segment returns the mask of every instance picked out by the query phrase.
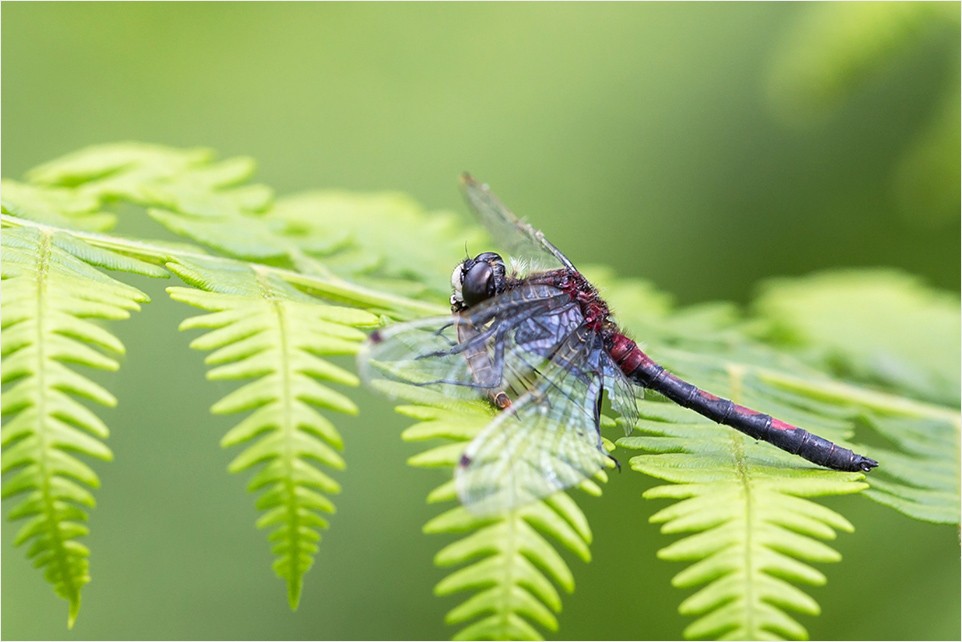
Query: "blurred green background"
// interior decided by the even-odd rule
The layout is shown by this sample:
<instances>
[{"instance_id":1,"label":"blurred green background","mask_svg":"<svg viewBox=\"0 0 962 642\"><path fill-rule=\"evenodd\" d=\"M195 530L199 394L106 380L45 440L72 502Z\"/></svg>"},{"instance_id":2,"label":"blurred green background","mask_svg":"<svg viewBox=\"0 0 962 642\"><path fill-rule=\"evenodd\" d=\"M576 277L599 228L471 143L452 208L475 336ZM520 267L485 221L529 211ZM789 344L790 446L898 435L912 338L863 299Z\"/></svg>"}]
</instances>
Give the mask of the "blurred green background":
<instances>
[{"instance_id":1,"label":"blurred green background","mask_svg":"<svg viewBox=\"0 0 962 642\"><path fill-rule=\"evenodd\" d=\"M518 213L528 217L577 263L608 263L624 276L643 276L685 304L718 299L748 302L759 280L843 266L898 266L941 288L959 291L959 5L664 4L4 3L2 7L2 175L18 179L31 166L89 144L130 139L180 146L211 146L223 156L249 154L259 161L258 178L283 194L305 189L402 190L431 208L462 209L455 179L465 169L486 182ZM419 501L444 475L406 467L404 459L418 450L397 438L405 423L385 401L354 392L365 413L339 422L350 468L337 478L345 487L296 614L288 610L284 585L270 570L271 555L243 478L225 473L230 454L216 444L232 421L206 412L233 385L203 382L202 356L175 327L191 311L166 299L162 283L134 280L155 301L130 321L114 326L129 350L122 371L103 379L120 400L119 408L101 413L111 428L115 462L94 464L103 481L90 522L91 574L76 628L66 631L66 606L11 543L17 526L3 522L2 635L5 639L430 639L450 636L443 616L458 600L433 598L432 587L444 574L430 560L448 539L422 536L420 526L437 511ZM852 520L858 531L834 542L844 562L821 566L829 584L811 590L824 615L800 618L814 639L959 639L960 578L957 529L913 522L859 497L826 501ZM592 564L570 559L578 588L565 602L559 637L571 639L673 639L690 620L675 613L686 592L669 586L681 566L656 561L655 552L669 542L646 519L660 504L636 501L649 483L634 474L616 475L602 499L583 500L595 533ZM136 233L160 234L145 221Z\"/></svg>"}]
</instances>

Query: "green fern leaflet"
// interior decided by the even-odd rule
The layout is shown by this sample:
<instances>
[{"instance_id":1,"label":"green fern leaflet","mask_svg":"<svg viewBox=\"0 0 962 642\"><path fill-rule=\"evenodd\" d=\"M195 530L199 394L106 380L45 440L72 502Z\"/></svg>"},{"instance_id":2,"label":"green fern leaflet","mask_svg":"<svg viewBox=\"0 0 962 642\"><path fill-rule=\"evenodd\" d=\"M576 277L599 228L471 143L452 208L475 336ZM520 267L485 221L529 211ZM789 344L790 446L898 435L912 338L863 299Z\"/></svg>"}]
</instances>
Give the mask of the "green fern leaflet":
<instances>
[{"instance_id":1,"label":"green fern leaflet","mask_svg":"<svg viewBox=\"0 0 962 642\"><path fill-rule=\"evenodd\" d=\"M211 410L216 414L254 411L222 438L223 447L249 444L229 465L231 472L245 471L263 464L248 485L248 491L263 491L256 505L265 512L256 525L271 529L276 574L287 581L290 608L298 607L303 577L313 563L320 534L329 524L322 515L335 512L326 494L338 493L341 487L317 465L340 470L346 465L338 453L343 441L335 427L317 408L355 415L358 409L349 399L321 382L357 386L357 377L321 358L330 355L354 354L365 335L351 326L376 324L377 318L362 311L324 304L300 292L275 276L247 268L226 269L209 264L182 262L169 267L191 284L217 284L217 292L174 287L168 290L173 299L211 312L182 322L181 329L203 328L210 331L191 342L193 348L213 351L205 360L213 367L207 375L211 380L248 378L255 379L223 398Z\"/></svg>"},{"instance_id":2,"label":"green fern leaflet","mask_svg":"<svg viewBox=\"0 0 962 642\"><path fill-rule=\"evenodd\" d=\"M591 530L583 513L567 493L559 492L543 501L533 503L498 517L480 519L461 506L449 509L426 524L423 532L434 534L468 534L444 547L434 558L437 566L465 565L449 575L436 586L435 593L440 596L471 591L476 593L448 613L447 624L465 625L453 638L461 640L499 639L535 640L543 638L534 624L554 632L558 627L556 614L563 606L555 585L570 593L574 590L574 575L554 547L559 543L586 562L590 561ZM391 393L423 404L398 406L398 413L420 420L403 432L405 441L419 442L440 440L444 442L410 458L412 466L452 471L467 441L474 437L492 418L492 410L480 402L454 403L423 390L405 386L396 386ZM448 480L429 495L430 502L457 501L453 480ZM601 491L595 481L587 480L580 486L589 493L599 495Z\"/></svg>"},{"instance_id":3,"label":"green fern leaflet","mask_svg":"<svg viewBox=\"0 0 962 642\"><path fill-rule=\"evenodd\" d=\"M107 390L66 365L75 364L103 370L118 370L119 362L102 354L101 349L123 355L124 347L117 338L88 319L122 320L149 299L143 292L110 278L88 264L94 263L152 276L166 275L152 266L87 245L64 234L39 228L22 228L3 231L2 331L3 385L2 471L9 475L2 487L3 499L20 498L9 518L27 520L15 538L15 545L30 544L28 553L59 595L70 602L68 625L72 627L80 607L81 589L88 581L88 549L77 539L87 533L87 510L96 503L88 488L99 487L98 475L76 455L81 454L109 461L113 454L102 442L109 434L104 422L77 399L84 399L106 406L115 406L116 400Z\"/></svg>"}]
</instances>

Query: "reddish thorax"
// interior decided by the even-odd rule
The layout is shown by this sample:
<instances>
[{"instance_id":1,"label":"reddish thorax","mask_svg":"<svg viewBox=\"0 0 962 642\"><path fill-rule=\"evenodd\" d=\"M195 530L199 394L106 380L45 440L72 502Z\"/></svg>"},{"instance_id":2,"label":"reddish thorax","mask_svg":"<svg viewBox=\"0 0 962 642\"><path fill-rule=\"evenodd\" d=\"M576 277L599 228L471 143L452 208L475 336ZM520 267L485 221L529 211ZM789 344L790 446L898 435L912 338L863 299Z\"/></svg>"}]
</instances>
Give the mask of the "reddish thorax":
<instances>
[{"instance_id":1,"label":"reddish thorax","mask_svg":"<svg viewBox=\"0 0 962 642\"><path fill-rule=\"evenodd\" d=\"M613 325L608 321L609 311L607 304L600 298L596 289L579 273L575 271L564 270L560 272L560 276L555 285L567 294L580 305L582 312L589 327L594 332L603 333L606 328Z\"/></svg>"}]
</instances>

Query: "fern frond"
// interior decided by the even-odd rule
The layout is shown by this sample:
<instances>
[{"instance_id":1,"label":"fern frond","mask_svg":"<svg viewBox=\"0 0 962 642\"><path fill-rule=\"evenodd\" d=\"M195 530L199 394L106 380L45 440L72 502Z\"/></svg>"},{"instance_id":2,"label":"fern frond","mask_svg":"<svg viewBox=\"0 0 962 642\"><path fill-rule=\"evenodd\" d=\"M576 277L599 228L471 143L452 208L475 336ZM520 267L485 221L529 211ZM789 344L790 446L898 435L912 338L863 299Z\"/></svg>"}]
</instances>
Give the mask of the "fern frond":
<instances>
[{"instance_id":1,"label":"fern frond","mask_svg":"<svg viewBox=\"0 0 962 642\"><path fill-rule=\"evenodd\" d=\"M561 602L556 585L569 592L575 587L572 573L553 545L560 544L586 561L590 559L591 532L583 513L567 494L560 493L502 517L480 519L458 505L430 521L423 530L428 533L471 533L441 550L434 559L438 566L466 564L440 582L434 591L440 596L473 589L476 593L448 613L447 623L465 625L455 639L541 639L537 626L556 631ZM421 208L402 195L388 194L365 196L333 192L315 192L281 200L271 213L285 218L303 237L328 236L326 229L350 230L349 241L324 258L323 266L373 288L397 290L402 278L408 282L399 291L444 300L448 295L452 258L463 254L465 242L478 246L483 234L476 228L468 229L469 235L448 215L425 216ZM420 420L401 435L406 441L442 440L446 442L410 458L409 464L419 467L441 467L451 472L465 446L494 416L488 404L458 402L435 395L421 388L383 383L390 395L419 404L398 406L398 412ZM452 480L430 493L429 502L457 501ZM409 306L382 308L394 319L410 318ZM580 488L596 496L602 492L594 480L586 480ZM442 248L437 252L411 254L410 247ZM300 262L297 268L311 272L311 264Z\"/></svg>"},{"instance_id":2,"label":"fern frond","mask_svg":"<svg viewBox=\"0 0 962 642\"><path fill-rule=\"evenodd\" d=\"M857 481L859 474L764 465L763 448L733 430L693 419L687 410L656 401L639 402L643 418L635 428L651 436L622 438L617 445L662 453L632 457L631 469L675 483L647 490L644 497L681 500L650 517L652 522L664 522L662 533L696 532L659 551L660 559L697 562L674 578L673 585L680 588L708 584L681 604L679 612L700 617L684 631L687 638L766 639L775 636L799 639L807 637L804 627L783 611L787 609L815 616L820 611L814 600L785 580L822 585L826 577L804 562L839 561L838 553L813 538L834 539L836 530L853 531L852 525L839 514L802 498L856 492L868 486Z\"/></svg>"},{"instance_id":3,"label":"fern frond","mask_svg":"<svg viewBox=\"0 0 962 642\"><path fill-rule=\"evenodd\" d=\"M893 394L889 394L828 380L816 382L780 372L769 372L760 374L766 381L779 387L841 409L849 407L848 413L858 412L857 420L872 428L896 448L874 446L871 452L887 465L871 475L872 489L864 494L913 517L935 522L959 524L960 428L962 421L957 410L920 402Z\"/></svg>"},{"instance_id":4,"label":"fern frond","mask_svg":"<svg viewBox=\"0 0 962 642\"><path fill-rule=\"evenodd\" d=\"M844 517L808 501L809 497L857 492L868 487L861 475L817 469L788 454L672 404L648 401L638 403L643 419L634 427L644 435L619 439L618 446L652 452L630 459L632 469L678 484L651 489L644 496L681 500L653 516L652 521L664 522L663 533L696 532L660 551L662 559L697 561L673 580L679 588L708 584L682 603L680 612L699 617L685 632L686 637L758 638L807 636L803 627L784 611L817 615L818 605L789 581L820 585L826 578L807 564L838 560L838 555L817 539L833 539L837 530L853 530ZM724 307L711 306L677 314L625 305L633 288L625 282L614 282L609 296L629 327L642 327L660 342L647 352L671 371L701 387L844 444L859 422L868 422L910 453L908 457L880 448L868 449L881 466L871 477L870 494L913 515L941 516L951 522L950 508L958 515L958 417L952 410L840 382L747 338ZM779 300L804 319L818 306L809 299L823 297L819 315L846 316L826 303L833 296L829 288L812 286L808 299L798 293L799 282L791 281L796 289ZM855 353L869 354L865 329L853 347ZM845 325L839 327L840 336L824 340L820 345L839 345L845 342ZM939 342L949 324L923 341ZM886 322L899 326L898 311L891 310ZM634 293L634 302L643 302L644 289ZM929 463L941 462L923 473L923 458ZM896 286L882 300L898 296ZM872 299L871 287L861 293ZM778 318L793 317L788 311Z\"/></svg>"},{"instance_id":5,"label":"fern frond","mask_svg":"<svg viewBox=\"0 0 962 642\"><path fill-rule=\"evenodd\" d=\"M116 221L116 215L100 211L100 199L92 195L79 195L73 189L28 184L6 179L0 183L3 212L22 219L58 227L75 228L91 231L104 231L112 228Z\"/></svg>"},{"instance_id":6,"label":"fern frond","mask_svg":"<svg viewBox=\"0 0 962 642\"><path fill-rule=\"evenodd\" d=\"M17 545L31 542L28 553L60 596L69 601L68 627L73 625L80 607L81 589L89 580L88 549L76 539L88 533L86 507L94 507L94 498L88 489L100 486L96 473L75 454L110 460L113 454L102 442L108 435L108 429L101 419L78 401L77 396L106 406L114 406L117 400L105 389L65 364L71 363L104 370L117 370L120 364L100 351L123 354L125 348L115 336L87 319L123 320L148 299L147 295L94 269L91 264L158 277L157 268L89 245L63 234L38 228L4 229L2 236L2 327L3 385L2 472L9 476L2 485L3 499L26 494L10 512L10 519L28 519L14 540Z\"/></svg>"},{"instance_id":7,"label":"fern frond","mask_svg":"<svg viewBox=\"0 0 962 642\"><path fill-rule=\"evenodd\" d=\"M871 416L870 421L875 430L900 447L900 451L875 449L879 456L884 458L886 465L883 475L873 476L871 486L865 495L915 518L940 523L960 524L959 463L959 419L918 418L912 419Z\"/></svg>"},{"instance_id":8,"label":"fern frond","mask_svg":"<svg viewBox=\"0 0 962 642\"><path fill-rule=\"evenodd\" d=\"M638 402L642 418L634 428L647 436L622 438L617 445L657 453L632 457L631 469L678 484L650 489L644 497L683 500L653 515L651 521L664 522L663 533L697 532L659 551L659 558L697 562L674 578L673 584L681 588L708 584L681 604L679 612L699 618L684 631L687 638L721 637L727 639L806 638L805 630L786 610L815 615L820 611L815 601L788 581L822 585L826 577L804 562L838 561L838 554L814 538L833 539L837 530L852 531L851 525L839 515L802 498L858 492L867 487L859 474L815 469L787 453L702 418L681 407L654 401ZM811 400L787 394L762 380L751 363L739 363L703 353L697 355L661 348L658 356L674 372L704 388L807 428L839 443L851 423L838 409L820 408Z\"/></svg>"},{"instance_id":9,"label":"fern frond","mask_svg":"<svg viewBox=\"0 0 962 642\"><path fill-rule=\"evenodd\" d=\"M460 505L437 516L425 525L424 533L470 533L443 548L434 559L438 566L466 565L449 575L436 586L435 593L441 597L463 591L476 591L472 596L449 612L446 621L450 624L467 624L453 638L462 640L485 639L542 639L536 626L553 631L558 627L556 616L563 606L556 585L570 593L575 588L572 572L555 548L558 543L585 561L590 561L591 532L585 516L568 494L559 492L543 501L528 505L503 516L479 519ZM475 436L492 418L492 410L484 403L453 403L423 390L409 388L408 394L396 388L392 394L432 405L402 405L396 411L419 421L404 431L402 437L407 441L419 442L440 439L444 442L410 458L409 464L419 467L441 467L448 471L453 470L466 442ZM457 501L453 480L448 480L429 495L430 502ZM590 479L581 486L593 494L600 494L600 488Z\"/></svg>"},{"instance_id":10,"label":"fern frond","mask_svg":"<svg viewBox=\"0 0 962 642\"><path fill-rule=\"evenodd\" d=\"M757 443L735 431L705 420L678 406L646 400L638 405L643 418L634 428L650 436L622 438L617 445L659 453L631 458L631 469L678 484L647 490L645 497L683 500L651 516L652 522L664 522L663 533L697 532L659 551L659 558L677 561L698 561L673 579L674 586L685 588L708 583L679 606L680 613L700 617L684 631L688 638L762 639L774 636L801 639L808 637L804 628L784 611L791 610L815 616L820 611L814 600L785 580L822 585L826 577L803 562L838 561L839 555L813 538L834 539L836 530L852 531L851 525L839 515L802 498L857 492L867 487L860 474L801 468L791 456L763 443ZM835 437L845 426L843 419L824 416L770 398L763 406L789 421L809 426L818 433ZM720 381L703 384L753 406L754 385L743 379L723 387ZM699 379L676 365L675 371L700 383Z\"/></svg>"},{"instance_id":11,"label":"fern frond","mask_svg":"<svg viewBox=\"0 0 962 642\"><path fill-rule=\"evenodd\" d=\"M763 336L818 366L835 371L847 379L867 383L923 401L958 407L962 388L962 344L958 330L962 321L958 296L926 288L918 278L895 270L848 270L810 275L805 278L768 280L753 306Z\"/></svg>"},{"instance_id":12,"label":"fern frond","mask_svg":"<svg viewBox=\"0 0 962 642\"><path fill-rule=\"evenodd\" d=\"M901 272L872 270L819 274L801 279L769 281L754 306L764 335L823 369L833 370L850 380L869 384L881 389L869 393L850 385L814 386L809 382L781 378L783 383L794 390L833 399L836 404L855 403L864 409L863 420L891 445L874 451L885 464L872 477L868 496L916 518L935 522L959 524L960 517L960 355L960 310L958 297L926 288L917 279Z\"/></svg>"},{"instance_id":13,"label":"fern frond","mask_svg":"<svg viewBox=\"0 0 962 642\"><path fill-rule=\"evenodd\" d=\"M391 193L367 195L323 191L303 193L280 199L265 212L245 209L229 202L195 211L181 207L180 211L152 209L150 215L171 230L232 256L254 260L295 271L303 286L310 288L312 276L334 281L340 278L351 278L353 296L360 294L357 285L376 290L382 300L384 291L413 297L430 293L440 298L446 298L450 257L462 251L464 242L478 236L476 232L468 239L459 231L455 217L448 215L426 216L422 208L404 195ZM382 303L383 311L406 317L413 316L399 300ZM413 261L409 249L425 243L450 251L423 254ZM422 306L413 315L431 313ZM378 299L356 302L362 305L376 303ZM382 224L387 220L393 222L389 227Z\"/></svg>"},{"instance_id":14,"label":"fern frond","mask_svg":"<svg viewBox=\"0 0 962 642\"><path fill-rule=\"evenodd\" d=\"M216 312L185 322L185 327L217 327L193 344L204 349L219 348L210 356L211 378L257 378L216 405L215 413L257 409L225 437L224 445L251 441L230 467L237 472L264 463L251 482L250 490L264 490L257 505L266 511L258 523L273 530L269 538L278 557L274 568L287 582L291 607L298 603L302 578L312 562L320 529L327 525L321 515L334 509L326 496L339 488L321 467L342 468L340 435L317 407L352 413L357 411L348 399L320 381L356 385L355 376L318 357L353 353L364 335L351 326L376 324L375 316L353 309L323 304L306 293L375 310L393 309L412 316L436 311L435 307L379 290L358 285L335 274L315 258L342 250L348 236L336 232L338 222L312 216L314 198L300 198L294 206L272 210L272 191L264 186L243 184L255 167L249 158L237 158L215 162L210 149L183 150L134 142L93 146L44 164L28 173L29 183L4 182L2 218L5 242L38 235L88 264L158 276L169 276L168 269L204 292L183 288L172 290L173 297ZM138 240L102 233L114 225L116 216L98 211L104 202L124 201L145 206L149 214L176 233L198 241L225 256L209 256L196 246L180 243ZM5 375L16 361L4 359ZM12 310L5 295L4 314Z\"/></svg>"},{"instance_id":15,"label":"fern frond","mask_svg":"<svg viewBox=\"0 0 962 642\"><path fill-rule=\"evenodd\" d=\"M203 148L184 149L134 142L121 142L87 147L34 168L27 173L28 182L36 185L72 188L81 196L105 200L122 200L150 206L188 207L201 210L205 204L225 199L215 188L232 185L248 177L254 169L253 160L238 157L213 165L214 151ZM265 207L271 192L260 186L250 186L241 191L255 206ZM226 199L245 201L236 194L227 194Z\"/></svg>"},{"instance_id":16,"label":"fern frond","mask_svg":"<svg viewBox=\"0 0 962 642\"><path fill-rule=\"evenodd\" d=\"M376 317L355 309L327 305L296 290L273 273L247 266L182 261L169 267L187 282L202 289L174 287L167 289L173 299L211 312L184 320L180 329L202 328L209 331L190 342L193 348L213 351L205 360L211 367L208 379L255 379L216 402L211 411L220 414L254 411L227 433L220 443L226 448L242 444L246 447L228 466L231 473L259 468L247 486L249 491L262 491L256 506L264 512L256 525L270 529L275 573L287 582L289 603L294 610L299 603L303 577L312 565L321 533L329 525L324 515L335 511L327 495L339 492L339 484L320 467L342 469L345 464L339 453L343 442L333 423L317 409L352 414L358 412L354 403L327 383L355 386L358 378L321 357L354 354L365 335L353 326L376 325Z\"/></svg>"},{"instance_id":17,"label":"fern frond","mask_svg":"<svg viewBox=\"0 0 962 642\"><path fill-rule=\"evenodd\" d=\"M395 193L354 194L336 191L299 193L279 200L271 214L286 221L290 230L296 231L316 243L315 239L338 238L337 234L346 233L346 242L336 253L325 254L324 267L369 286L425 298L430 294L445 301L450 294L449 276L453 266L450 260L464 252L465 244L473 245L480 242L483 234L476 228L465 229L462 219L448 212L432 212L428 216L423 207L405 194ZM436 251L412 253L411 248L431 246ZM312 274L310 264L301 267Z\"/></svg>"}]
</instances>

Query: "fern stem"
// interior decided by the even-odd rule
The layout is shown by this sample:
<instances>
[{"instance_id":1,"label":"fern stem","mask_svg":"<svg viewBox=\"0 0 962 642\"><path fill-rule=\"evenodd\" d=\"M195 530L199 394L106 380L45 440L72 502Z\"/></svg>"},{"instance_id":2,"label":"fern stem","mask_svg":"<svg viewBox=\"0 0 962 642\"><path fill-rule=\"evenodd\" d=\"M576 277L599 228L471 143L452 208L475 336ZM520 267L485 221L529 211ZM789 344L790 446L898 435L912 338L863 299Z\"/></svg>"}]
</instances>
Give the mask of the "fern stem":
<instances>
[{"instance_id":1,"label":"fern stem","mask_svg":"<svg viewBox=\"0 0 962 642\"><path fill-rule=\"evenodd\" d=\"M830 379L814 382L809 378L793 376L784 372L753 365L730 363L725 367L730 376L735 368L741 369L743 373L751 373L762 381L795 392L802 393L813 398L847 406L862 406L889 415L936 419L950 422L959 427L961 417L958 409L910 399L900 394L892 394ZM660 350L665 356L662 362L675 361L691 361L698 358L691 353L665 347Z\"/></svg>"},{"instance_id":2,"label":"fern stem","mask_svg":"<svg viewBox=\"0 0 962 642\"><path fill-rule=\"evenodd\" d=\"M512 612L513 602L511 592L515 584L513 569L513 562L520 553L517 546L518 532L518 521L520 517L516 509L506 519L509 536L507 540L509 544L504 558L506 562L504 580L501 585L502 608L501 613L502 626L501 630L506 632L511 630L510 616Z\"/></svg>"},{"instance_id":3,"label":"fern stem","mask_svg":"<svg viewBox=\"0 0 962 642\"><path fill-rule=\"evenodd\" d=\"M744 566L744 592L743 629L753 638L757 636L755 625L755 593L752 579L754 575L753 567L754 555L753 533L756 528L753 491L748 464L742 446L743 436L731 430L731 438L736 459L735 468L743 490L744 512L744 536L742 557ZM730 364L727 368L732 402L741 403L744 380L746 369L743 365Z\"/></svg>"},{"instance_id":4,"label":"fern stem","mask_svg":"<svg viewBox=\"0 0 962 642\"><path fill-rule=\"evenodd\" d=\"M760 368L755 371L761 380L793 391L805 393L813 397L848 405L857 404L886 414L913 417L939 419L952 422L956 426L960 426L960 415L958 410L906 398L835 381L827 381L817 384L807 380L771 370Z\"/></svg>"},{"instance_id":5,"label":"fern stem","mask_svg":"<svg viewBox=\"0 0 962 642\"><path fill-rule=\"evenodd\" d=\"M754 547L755 517L753 489L748 468L740 442L743 438L739 435L733 433L732 438L738 442L737 452L740 456L736 470L742 486L744 495L744 529L745 535L743 545L744 578L743 585L745 607L743 611L744 622L743 626L745 631L754 639L758 636L755 621L755 597L754 584L752 580L755 576L753 565L755 554Z\"/></svg>"},{"instance_id":6,"label":"fern stem","mask_svg":"<svg viewBox=\"0 0 962 642\"><path fill-rule=\"evenodd\" d=\"M222 257L117 237L100 233L81 231L42 224L6 214L0 214L0 221L4 226L36 228L46 233L59 232L73 236L93 245L159 265L180 259L248 266L276 274L288 282L308 289L332 301L346 303L365 308L383 309L404 318L448 313L444 307L370 289L328 273L323 275L306 275L294 271L262 264Z\"/></svg>"},{"instance_id":7,"label":"fern stem","mask_svg":"<svg viewBox=\"0 0 962 642\"><path fill-rule=\"evenodd\" d=\"M45 324L47 318L46 297L48 293L47 282L51 250L51 232L42 233L39 250L36 291L36 365L34 370L37 381L36 407L37 411L36 433L40 443L37 449L39 474L46 526L44 530L49 537L50 547L53 551L52 564L57 570L49 575L60 578L59 593L69 602L68 619L68 628L72 629L79 611L81 587L76 585L69 561L70 556L61 531L54 490L51 484L56 473L50 463L50 451L56 446L51 437L48 423L42 419L48 416L48 407L46 395L49 390L47 382L46 346L49 340Z\"/></svg>"},{"instance_id":8,"label":"fern stem","mask_svg":"<svg viewBox=\"0 0 962 642\"><path fill-rule=\"evenodd\" d=\"M282 458L284 468L283 483L286 495L287 522L292 533L301 533L301 524L298 512L297 491L293 462L298 455L293 440L293 435L298 429L294 416L292 394L294 387L291 378L292 365L290 359L289 328L283 305L275 301L272 307L277 318L278 338L280 345L278 356L281 361L278 371L282 380L281 391L281 425L284 435ZM289 605L292 610L296 610L299 604L303 579L306 569L301 567L301 555L299 550L295 550L290 554L291 567L287 575ZM264 279L265 274L259 270L255 270L259 281L264 287L263 294L264 298L272 298L271 290Z\"/></svg>"}]
</instances>

